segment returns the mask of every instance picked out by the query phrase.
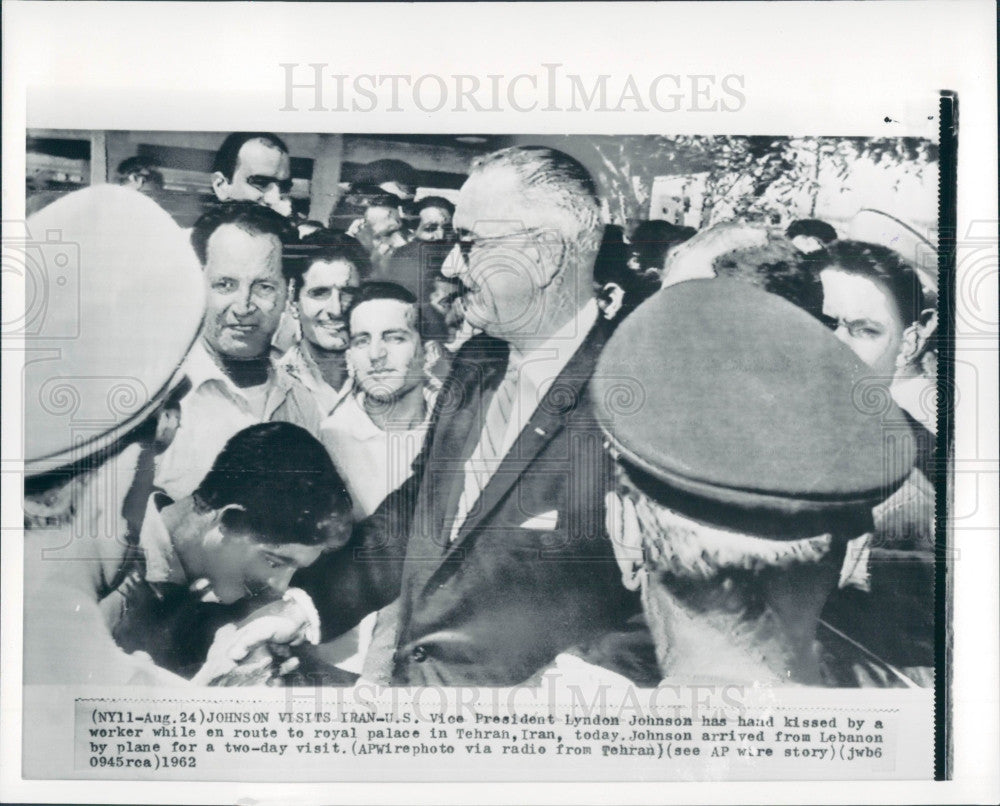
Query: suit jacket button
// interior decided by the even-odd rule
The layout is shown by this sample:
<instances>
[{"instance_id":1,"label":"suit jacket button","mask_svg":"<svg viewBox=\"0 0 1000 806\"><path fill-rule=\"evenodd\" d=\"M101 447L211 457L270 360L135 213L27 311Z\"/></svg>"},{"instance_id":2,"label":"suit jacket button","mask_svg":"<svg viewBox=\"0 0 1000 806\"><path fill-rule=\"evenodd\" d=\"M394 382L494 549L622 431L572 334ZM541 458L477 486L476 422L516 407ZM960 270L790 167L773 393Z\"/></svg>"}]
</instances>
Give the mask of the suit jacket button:
<instances>
[{"instance_id":1,"label":"suit jacket button","mask_svg":"<svg viewBox=\"0 0 1000 806\"><path fill-rule=\"evenodd\" d=\"M413 661L419 663L423 662L427 659L428 655L426 648L418 645L411 651L411 657Z\"/></svg>"}]
</instances>

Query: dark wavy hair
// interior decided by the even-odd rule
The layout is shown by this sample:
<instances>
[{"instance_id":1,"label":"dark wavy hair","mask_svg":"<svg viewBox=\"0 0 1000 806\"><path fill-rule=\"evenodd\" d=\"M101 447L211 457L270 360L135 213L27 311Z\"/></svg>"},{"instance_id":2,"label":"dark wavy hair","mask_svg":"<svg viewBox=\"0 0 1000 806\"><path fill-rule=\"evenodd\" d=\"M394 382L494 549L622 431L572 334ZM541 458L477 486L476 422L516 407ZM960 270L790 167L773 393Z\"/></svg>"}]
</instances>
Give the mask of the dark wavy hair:
<instances>
[{"instance_id":1,"label":"dark wavy hair","mask_svg":"<svg viewBox=\"0 0 1000 806\"><path fill-rule=\"evenodd\" d=\"M194 493L196 505L202 510L217 510L229 505L237 505L241 508L226 511L222 525L239 533L251 534L259 541L264 543L319 545L347 531L352 504L349 495L325 448L305 429L286 422L270 422L249 426L231 437Z\"/></svg>"},{"instance_id":2,"label":"dark wavy hair","mask_svg":"<svg viewBox=\"0 0 1000 806\"><path fill-rule=\"evenodd\" d=\"M912 264L892 249L876 244L860 241L838 240L807 256L806 263L817 278L823 269L834 268L843 272L868 278L886 290L896 304L904 327L918 320L927 303L918 274Z\"/></svg>"},{"instance_id":3,"label":"dark wavy hair","mask_svg":"<svg viewBox=\"0 0 1000 806\"><path fill-rule=\"evenodd\" d=\"M285 250L285 258L283 265L286 279L294 282L296 300L302 289L302 277L313 264L319 261L327 262L342 261L352 264L355 268L361 281L367 279L372 273L371 261L367 252L356 239L338 230L333 230L324 228L310 234Z\"/></svg>"},{"instance_id":4,"label":"dark wavy hair","mask_svg":"<svg viewBox=\"0 0 1000 806\"><path fill-rule=\"evenodd\" d=\"M443 341L447 339L448 331L440 314L427 304L421 304L415 294L407 288L396 283L383 281L371 281L362 284L346 313L346 318L349 323L351 315L356 308L363 303L378 300L394 300L413 306L414 320L414 329L422 341L434 340Z\"/></svg>"},{"instance_id":5,"label":"dark wavy hair","mask_svg":"<svg viewBox=\"0 0 1000 806\"><path fill-rule=\"evenodd\" d=\"M713 262L713 269L717 277L731 277L745 281L768 292L784 298L822 321L823 292L818 276L809 269L801 252L787 238L769 232L765 245L733 250L717 257Z\"/></svg>"},{"instance_id":6,"label":"dark wavy hair","mask_svg":"<svg viewBox=\"0 0 1000 806\"><path fill-rule=\"evenodd\" d=\"M429 208L437 208L446 211L450 216L454 216L455 206L447 199L440 196L426 196L414 205L418 213L423 210Z\"/></svg>"},{"instance_id":7,"label":"dark wavy hair","mask_svg":"<svg viewBox=\"0 0 1000 806\"><path fill-rule=\"evenodd\" d=\"M838 238L838 234L832 225L819 219L801 219L792 222L788 227L785 233L787 238L792 239L801 236L813 237L824 244L829 244Z\"/></svg>"}]
</instances>

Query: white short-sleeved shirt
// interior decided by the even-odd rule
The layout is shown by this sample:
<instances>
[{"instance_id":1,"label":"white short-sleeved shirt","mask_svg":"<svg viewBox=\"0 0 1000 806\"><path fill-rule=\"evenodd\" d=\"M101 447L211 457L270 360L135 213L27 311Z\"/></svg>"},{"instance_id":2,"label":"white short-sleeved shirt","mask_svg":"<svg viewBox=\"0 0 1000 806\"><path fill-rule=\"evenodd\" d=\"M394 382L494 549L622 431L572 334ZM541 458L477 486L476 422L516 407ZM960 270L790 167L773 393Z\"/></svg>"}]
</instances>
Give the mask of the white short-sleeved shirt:
<instances>
[{"instance_id":1,"label":"white short-sleeved shirt","mask_svg":"<svg viewBox=\"0 0 1000 806\"><path fill-rule=\"evenodd\" d=\"M262 388L244 390L236 386L210 356L200 340L192 348L182 369L192 383L192 390L180 401L180 424L170 445L158 458L154 483L175 500L191 494L198 486L229 439L242 429L261 422L282 421L301 426L315 436L319 432L320 413L312 394L298 381L272 362L267 384Z\"/></svg>"}]
</instances>

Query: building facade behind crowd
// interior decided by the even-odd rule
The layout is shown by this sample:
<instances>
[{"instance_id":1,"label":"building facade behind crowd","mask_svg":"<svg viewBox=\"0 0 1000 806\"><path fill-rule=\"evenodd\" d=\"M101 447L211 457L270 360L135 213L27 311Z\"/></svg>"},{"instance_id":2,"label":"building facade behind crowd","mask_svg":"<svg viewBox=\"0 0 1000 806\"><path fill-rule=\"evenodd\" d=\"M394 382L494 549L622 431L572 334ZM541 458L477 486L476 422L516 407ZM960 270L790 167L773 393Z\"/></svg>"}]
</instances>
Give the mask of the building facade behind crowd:
<instances>
[{"instance_id":1,"label":"building facade behind crowd","mask_svg":"<svg viewBox=\"0 0 1000 806\"><path fill-rule=\"evenodd\" d=\"M412 205L416 177L404 162L371 163L360 213L345 233L312 223L305 238L290 217L290 154L281 139L266 133L235 133L216 155L213 185L217 200L190 232L206 298L202 326L178 373L186 380L159 421L166 424L149 470L151 489L162 491L149 522L170 502L190 500L236 435L270 421L292 424L321 440L350 498L356 526L349 542L298 559L299 582L316 604L326 646L302 656L303 668L340 682L354 674L383 683L514 685L551 668L649 685L663 678L790 679L812 685L896 684L895 673L927 684L933 662L934 416L916 410L936 385L936 294L898 253L876 244L843 240L825 221L796 221L784 232L731 221L700 231L659 221L642 222L631 234L601 222L599 192L581 164L555 150L521 146L475 161L456 206L437 196ZM851 405L856 385L880 382L897 402L879 416L900 434L899 468L875 490L872 465L825 465L819 452L866 457L883 450L872 418ZM742 604L723 619L681 636L661 616L672 609L690 614L719 584L737 585ZM611 380L623 373L655 391L636 420L607 409ZM810 475L831 485L828 508L799 523L803 497L791 469L816 461ZM779 504L761 524L759 508L720 491L745 485L748 472ZM851 645L838 641L830 624L869 647L878 659L859 679ZM771 444L728 453L691 434L728 434ZM778 577L810 600L806 611L769 596ZM700 355L708 389L669 355ZM760 358L736 376L726 375L737 347ZM691 557L707 551L714 559L691 588ZM782 353L778 336L799 333L796 353ZM268 675L289 668L262 650ZM780 352L787 370L777 373L764 359ZM141 166L122 179L140 191ZM679 480L678 462L703 475ZM795 440L768 431L781 421Z\"/></svg>"}]
</instances>

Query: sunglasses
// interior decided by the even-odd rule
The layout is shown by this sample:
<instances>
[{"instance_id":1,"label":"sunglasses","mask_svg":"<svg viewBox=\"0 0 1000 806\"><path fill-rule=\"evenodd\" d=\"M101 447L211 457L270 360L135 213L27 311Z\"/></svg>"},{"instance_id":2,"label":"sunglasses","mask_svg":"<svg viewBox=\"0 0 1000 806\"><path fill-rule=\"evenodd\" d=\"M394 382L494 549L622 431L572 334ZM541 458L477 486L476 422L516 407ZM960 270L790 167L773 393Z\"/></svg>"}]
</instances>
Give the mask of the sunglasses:
<instances>
[{"instance_id":1,"label":"sunglasses","mask_svg":"<svg viewBox=\"0 0 1000 806\"><path fill-rule=\"evenodd\" d=\"M291 192L293 185L292 179L277 179L276 177L263 175L252 175L246 178L246 183L263 193L267 191L272 185L276 185L281 195L287 195Z\"/></svg>"}]
</instances>

